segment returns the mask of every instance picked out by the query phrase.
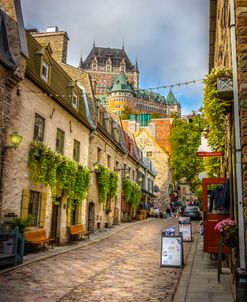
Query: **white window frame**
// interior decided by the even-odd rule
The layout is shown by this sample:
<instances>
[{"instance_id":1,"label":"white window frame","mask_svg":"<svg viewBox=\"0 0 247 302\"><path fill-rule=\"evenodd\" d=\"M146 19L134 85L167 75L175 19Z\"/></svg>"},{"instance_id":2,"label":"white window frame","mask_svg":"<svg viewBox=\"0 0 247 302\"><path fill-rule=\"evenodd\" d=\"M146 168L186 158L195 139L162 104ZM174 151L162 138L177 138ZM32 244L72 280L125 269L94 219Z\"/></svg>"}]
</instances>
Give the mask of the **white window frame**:
<instances>
[{"instance_id":1,"label":"white window frame","mask_svg":"<svg viewBox=\"0 0 247 302\"><path fill-rule=\"evenodd\" d=\"M42 63L41 76L42 80L46 82L47 84L49 80L49 66L44 60ZM43 73L44 70L46 70L46 74Z\"/></svg>"},{"instance_id":2,"label":"white window frame","mask_svg":"<svg viewBox=\"0 0 247 302\"><path fill-rule=\"evenodd\" d=\"M72 95L72 107L77 110L78 110L78 106L79 104L78 99L78 95L74 93Z\"/></svg>"}]
</instances>

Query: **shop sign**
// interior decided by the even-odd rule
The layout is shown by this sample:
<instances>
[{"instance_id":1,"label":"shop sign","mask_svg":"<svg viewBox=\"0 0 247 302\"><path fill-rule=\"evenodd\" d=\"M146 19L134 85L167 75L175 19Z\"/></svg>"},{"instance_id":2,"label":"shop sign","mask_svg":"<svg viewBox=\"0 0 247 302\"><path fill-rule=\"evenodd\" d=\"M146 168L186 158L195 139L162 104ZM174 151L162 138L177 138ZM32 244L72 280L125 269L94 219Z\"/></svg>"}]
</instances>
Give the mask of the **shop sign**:
<instances>
[{"instance_id":1,"label":"shop sign","mask_svg":"<svg viewBox=\"0 0 247 302\"><path fill-rule=\"evenodd\" d=\"M191 222L189 217L180 217L178 223L178 232L182 234L183 241L186 242L191 242L192 240L192 227Z\"/></svg>"},{"instance_id":2,"label":"shop sign","mask_svg":"<svg viewBox=\"0 0 247 302\"><path fill-rule=\"evenodd\" d=\"M162 231L161 242L161 267L182 267L184 263L183 250L183 242L182 237L181 235L175 236L170 236L165 234L167 233L163 232Z\"/></svg>"}]
</instances>

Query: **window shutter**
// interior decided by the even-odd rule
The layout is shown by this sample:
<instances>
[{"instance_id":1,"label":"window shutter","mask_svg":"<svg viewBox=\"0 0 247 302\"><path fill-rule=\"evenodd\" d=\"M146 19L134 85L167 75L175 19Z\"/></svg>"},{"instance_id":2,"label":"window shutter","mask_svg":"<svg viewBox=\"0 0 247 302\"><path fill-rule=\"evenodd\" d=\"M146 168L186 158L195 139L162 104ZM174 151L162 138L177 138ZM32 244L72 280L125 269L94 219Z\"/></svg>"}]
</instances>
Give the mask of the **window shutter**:
<instances>
[{"instance_id":1,"label":"window shutter","mask_svg":"<svg viewBox=\"0 0 247 302\"><path fill-rule=\"evenodd\" d=\"M82 212L81 209L82 211L82 207L80 204L77 209L77 224L81 224L81 220L82 222L81 217Z\"/></svg>"},{"instance_id":2,"label":"window shutter","mask_svg":"<svg viewBox=\"0 0 247 302\"><path fill-rule=\"evenodd\" d=\"M29 189L23 189L22 198L21 215L20 214L21 220L26 219L28 215L29 199L30 192Z\"/></svg>"},{"instance_id":3,"label":"window shutter","mask_svg":"<svg viewBox=\"0 0 247 302\"><path fill-rule=\"evenodd\" d=\"M70 226L71 224L71 209L69 206L67 209L67 226Z\"/></svg>"},{"instance_id":4,"label":"window shutter","mask_svg":"<svg viewBox=\"0 0 247 302\"><path fill-rule=\"evenodd\" d=\"M42 192L41 195L40 213L40 218L39 225L40 227L44 227L45 226L46 210L47 197L47 193Z\"/></svg>"}]
</instances>

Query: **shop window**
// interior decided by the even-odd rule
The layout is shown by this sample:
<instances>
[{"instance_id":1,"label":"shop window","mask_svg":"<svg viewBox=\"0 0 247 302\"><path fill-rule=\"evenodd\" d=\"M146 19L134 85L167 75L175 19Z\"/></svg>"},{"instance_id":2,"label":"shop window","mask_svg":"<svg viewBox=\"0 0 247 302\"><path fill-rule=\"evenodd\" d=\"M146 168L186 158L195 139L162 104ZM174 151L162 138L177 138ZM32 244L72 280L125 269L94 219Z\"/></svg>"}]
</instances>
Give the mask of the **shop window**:
<instances>
[{"instance_id":1,"label":"shop window","mask_svg":"<svg viewBox=\"0 0 247 302\"><path fill-rule=\"evenodd\" d=\"M36 141L43 142L44 140L44 131L45 123L45 119L36 113L35 114L34 125L33 140Z\"/></svg>"},{"instance_id":2,"label":"shop window","mask_svg":"<svg viewBox=\"0 0 247 302\"><path fill-rule=\"evenodd\" d=\"M39 220L40 201L40 192L34 191L30 191L30 197L28 207L28 215L32 215L33 219L33 226L38 226Z\"/></svg>"}]
</instances>

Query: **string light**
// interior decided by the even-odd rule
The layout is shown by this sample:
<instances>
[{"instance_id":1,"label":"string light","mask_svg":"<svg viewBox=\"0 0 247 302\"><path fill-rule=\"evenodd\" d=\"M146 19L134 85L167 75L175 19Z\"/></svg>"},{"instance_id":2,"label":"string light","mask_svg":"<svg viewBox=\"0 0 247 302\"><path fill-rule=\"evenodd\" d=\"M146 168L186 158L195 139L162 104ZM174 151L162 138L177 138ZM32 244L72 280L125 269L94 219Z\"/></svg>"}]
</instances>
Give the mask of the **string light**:
<instances>
[{"instance_id":1,"label":"string light","mask_svg":"<svg viewBox=\"0 0 247 302\"><path fill-rule=\"evenodd\" d=\"M195 80L184 82L176 83L168 85L163 86L159 86L150 88L146 88L146 90L155 90L159 91L159 89L165 89L169 88L171 89L177 86L178 87L184 86L188 86L190 84L195 84L197 82L201 82L204 80L202 79L197 79L199 80Z\"/></svg>"},{"instance_id":2,"label":"string light","mask_svg":"<svg viewBox=\"0 0 247 302\"><path fill-rule=\"evenodd\" d=\"M176 83L168 85L162 86L160 86L149 88L144 89L152 93L155 91L153 90L157 90L158 94L160 89L165 89L169 88L171 89L175 87L187 86L190 84L194 84L197 82L201 82L204 80L202 79L197 79L199 80L195 80L184 82ZM18 91L21 92L25 92L37 94L40 96L42 95L45 96L55 97L59 97L59 96L63 98L66 97L66 95L62 94L60 95L56 94L42 93L39 91L35 91L23 89L20 89L19 87ZM67 97L71 98L73 96L68 94Z\"/></svg>"}]
</instances>

